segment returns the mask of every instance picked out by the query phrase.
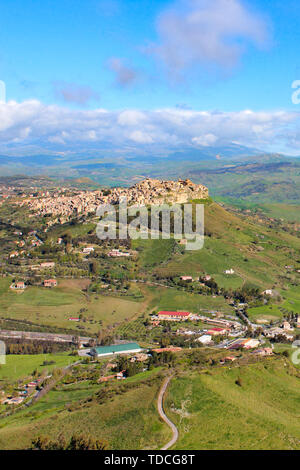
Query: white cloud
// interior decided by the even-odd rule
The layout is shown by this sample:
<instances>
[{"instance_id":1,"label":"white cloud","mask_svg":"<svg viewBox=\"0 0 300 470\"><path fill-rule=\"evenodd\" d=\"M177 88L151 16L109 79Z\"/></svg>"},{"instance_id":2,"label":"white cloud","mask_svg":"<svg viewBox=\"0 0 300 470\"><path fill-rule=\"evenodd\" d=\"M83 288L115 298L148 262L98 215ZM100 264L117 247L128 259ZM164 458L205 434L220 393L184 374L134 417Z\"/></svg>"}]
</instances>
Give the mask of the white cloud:
<instances>
[{"instance_id":1,"label":"white cloud","mask_svg":"<svg viewBox=\"0 0 300 470\"><path fill-rule=\"evenodd\" d=\"M262 16L248 8L242 0L182 0L175 3L173 7L168 9L159 16L157 23L157 29L159 37L159 42L149 50L160 58L172 73L179 74L191 66L217 66L223 68L230 69L237 64L238 60L245 51L247 44L250 43L257 47L265 46L269 37L267 23Z\"/></svg>"},{"instance_id":2,"label":"white cloud","mask_svg":"<svg viewBox=\"0 0 300 470\"><path fill-rule=\"evenodd\" d=\"M146 144L153 143L153 138L146 133L139 130L132 132L129 137L130 137L130 139L137 143Z\"/></svg>"},{"instance_id":3,"label":"white cloud","mask_svg":"<svg viewBox=\"0 0 300 470\"><path fill-rule=\"evenodd\" d=\"M182 149L188 146L197 148L216 145L220 146L235 142L267 150L272 146L298 149L300 144L300 115L295 112L284 111L270 112L256 112L249 110L237 112L215 112L174 109L161 109L150 111L129 110L117 111L109 111L102 109L80 111L57 106L48 106L36 101L27 101L19 103L12 101L0 104L0 145L2 149L6 146L18 142L25 145L43 145L46 149L48 144L54 146L57 151L78 148L84 150L86 145L92 144L96 148L109 148L122 151L127 148L138 149L154 145L156 149Z\"/></svg>"},{"instance_id":4,"label":"white cloud","mask_svg":"<svg viewBox=\"0 0 300 470\"><path fill-rule=\"evenodd\" d=\"M143 112L136 110L128 110L121 112L118 116L118 123L122 126L138 126L141 122L145 121L146 116Z\"/></svg>"},{"instance_id":5,"label":"white cloud","mask_svg":"<svg viewBox=\"0 0 300 470\"><path fill-rule=\"evenodd\" d=\"M197 145L202 146L212 146L216 143L218 139L215 135L211 134L207 134L205 135L192 138L192 142Z\"/></svg>"}]
</instances>

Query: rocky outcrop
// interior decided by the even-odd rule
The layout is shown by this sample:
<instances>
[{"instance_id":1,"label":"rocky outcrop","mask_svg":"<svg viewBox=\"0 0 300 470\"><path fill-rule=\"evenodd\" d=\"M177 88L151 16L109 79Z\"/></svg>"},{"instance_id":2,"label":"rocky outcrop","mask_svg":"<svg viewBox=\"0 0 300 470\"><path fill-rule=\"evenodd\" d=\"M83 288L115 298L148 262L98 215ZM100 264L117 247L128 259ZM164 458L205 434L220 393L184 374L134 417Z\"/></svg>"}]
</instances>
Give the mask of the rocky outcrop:
<instances>
[{"instance_id":1,"label":"rocky outcrop","mask_svg":"<svg viewBox=\"0 0 300 470\"><path fill-rule=\"evenodd\" d=\"M151 204L174 203L185 203L193 199L208 199L208 190L205 186L196 184L189 180L167 181L162 181L154 179L146 179L129 189L128 195L133 203L138 204Z\"/></svg>"}]
</instances>

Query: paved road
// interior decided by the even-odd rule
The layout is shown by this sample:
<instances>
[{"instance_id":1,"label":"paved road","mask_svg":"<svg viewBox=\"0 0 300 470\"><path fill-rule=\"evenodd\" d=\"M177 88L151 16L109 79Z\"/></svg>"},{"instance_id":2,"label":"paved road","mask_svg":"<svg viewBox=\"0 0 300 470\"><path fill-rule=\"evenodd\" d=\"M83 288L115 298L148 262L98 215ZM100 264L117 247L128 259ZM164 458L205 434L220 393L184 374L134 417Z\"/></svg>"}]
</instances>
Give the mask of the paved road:
<instances>
[{"instance_id":1,"label":"paved road","mask_svg":"<svg viewBox=\"0 0 300 470\"><path fill-rule=\"evenodd\" d=\"M171 379L172 379L172 377L168 377L164 382L161 388L158 398L158 411L160 416L163 420L171 429L173 433L173 437L172 438L161 450L167 450L175 444L178 439L179 436L178 429L166 415L163 408L163 403L164 395Z\"/></svg>"}]
</instances>

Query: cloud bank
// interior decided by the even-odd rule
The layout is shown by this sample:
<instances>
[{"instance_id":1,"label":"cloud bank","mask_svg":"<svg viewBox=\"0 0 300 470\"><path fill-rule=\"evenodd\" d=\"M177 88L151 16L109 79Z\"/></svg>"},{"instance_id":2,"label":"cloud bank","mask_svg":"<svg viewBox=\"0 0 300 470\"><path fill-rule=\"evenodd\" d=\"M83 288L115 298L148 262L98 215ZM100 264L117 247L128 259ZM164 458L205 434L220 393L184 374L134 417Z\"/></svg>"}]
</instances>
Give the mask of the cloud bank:
<instances>
[{"instance_id":1,"label":"cloud bank","mask_svg":"<svg viewBox=\"0 0 300 470\"><path fill-rule=\"evenodd\" d=\"M250 10L242 0L182 0L161 14L157 21L157 30L159 38L158 43L148 49L161 60L172 74L180 74L192 67L203 66L207 67L216 66L220 68L229 70L236 65L249 44L262 48L268 43L269 36L267 23L261 15Z\"/></svg>"},{"instance_id":2,"label":"cloud bank","mask_svg":"<svg viewBox=\"0 0 300 470\"><path fill-rule=\"evenodd\" d=\"M59 149L84 148L92 143L98 149L106 145L115 150L121 150L127 147L149 149L153 146L160 148L180 149L186 146L197 148L226 145L231 142L268 150L271 146L284 147L297 151L300 143L300 117L298 113L285 111L269 112L256 112L249 110L234 112L214 112L179 109L159 109L151 111L130 110L110 111L104 109L86 110L76 110L63 107L45 105L38 101L32 100L19 103L12 101L0 104L0 147L17 144L47 146L52 143Z\"/></svg>"}]
</instances>

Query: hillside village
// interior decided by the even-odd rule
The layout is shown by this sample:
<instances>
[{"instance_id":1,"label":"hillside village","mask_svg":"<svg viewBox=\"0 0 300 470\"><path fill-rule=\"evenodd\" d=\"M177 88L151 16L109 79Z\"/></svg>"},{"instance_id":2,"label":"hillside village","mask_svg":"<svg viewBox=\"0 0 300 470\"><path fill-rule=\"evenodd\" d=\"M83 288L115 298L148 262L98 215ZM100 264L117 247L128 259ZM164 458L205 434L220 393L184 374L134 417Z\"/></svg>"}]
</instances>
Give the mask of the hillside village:
<instances>
[{"instance_id":1,"label":"hillside village","mask_svg":"<svg viewBox=\"0 0 300 470\"><path fill-rule=\"evenodd\" d=\"M142 206L147 205L159 205L165 203L185 203L194 199L208 199L208 190L205 186L192 183L190 180L166 181L155 180L149 178L129 188L115 188L99 191L81 191L75 192L71 196L54 193L53 195L47 194L45 198L39 194L35 197L25 198L17 203L20 207L27 206L29 210L41 216L47 215L58 216L65 220L72 216L85 215L95 212L100 205L107 204L118 204L125 197L128 205Z\"/></svg>"}]
</instances>

